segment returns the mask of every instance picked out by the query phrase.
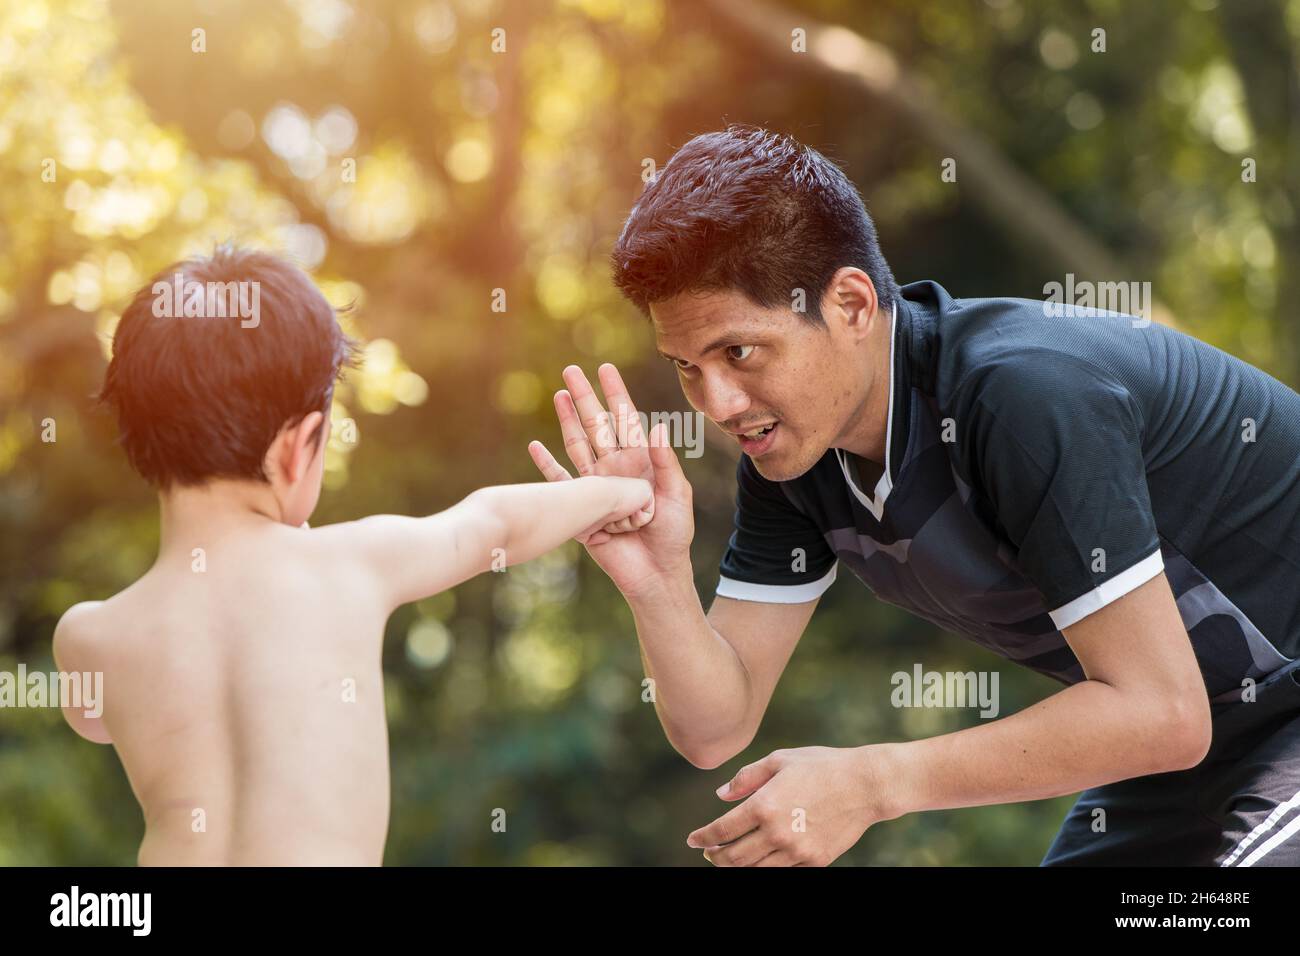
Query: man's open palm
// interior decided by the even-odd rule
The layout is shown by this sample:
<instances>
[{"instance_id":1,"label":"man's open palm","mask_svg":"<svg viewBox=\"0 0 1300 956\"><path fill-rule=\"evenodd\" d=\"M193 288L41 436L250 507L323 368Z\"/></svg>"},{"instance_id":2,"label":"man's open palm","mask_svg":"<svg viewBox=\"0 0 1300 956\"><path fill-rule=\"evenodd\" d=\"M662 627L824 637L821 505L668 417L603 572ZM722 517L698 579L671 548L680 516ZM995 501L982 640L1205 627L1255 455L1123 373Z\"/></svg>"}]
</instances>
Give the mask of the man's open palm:
<instances>
[{"instance_id":1,"label":"man's open palm","mask_svg":"<svg viewBox=\"0 0 1300 956\"><path fill-rule=\"evenodd\" d=\"M580 368L569 365L562 374L568 388L555 393L554 400L568 456L578 474L644 478L653 484L655 495L653 518L643 526L636 529L630 519L579 537L592 557L627 597L650 587L665 574L679 572L689 564L689 547L693 537L692 490L669 443L668 427L661 423L647 436L616 367L607 363L597 369L605 403L596 394ZM540 441L529 443L530 456L548 481L568 480L572 477Z\"/></svg>"}]
</instances>

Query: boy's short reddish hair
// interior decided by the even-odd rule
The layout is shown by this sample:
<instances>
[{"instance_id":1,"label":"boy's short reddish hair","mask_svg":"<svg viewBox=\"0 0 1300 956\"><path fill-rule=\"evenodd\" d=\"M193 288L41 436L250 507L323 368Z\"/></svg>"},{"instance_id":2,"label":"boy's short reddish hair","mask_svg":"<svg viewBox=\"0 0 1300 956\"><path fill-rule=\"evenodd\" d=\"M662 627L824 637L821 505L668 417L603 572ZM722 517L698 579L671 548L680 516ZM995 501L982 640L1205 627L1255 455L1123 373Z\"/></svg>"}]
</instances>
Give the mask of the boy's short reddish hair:
<instances>
[{"instance_id":1,"label":"boy's short reddish hair","mask_svg":"<svg viewBox=\"0 0 1300 956\"><path fill-rule=\"evenodd\" d=\"M137 293L122 315L113 339L113 353L99 398L116 412L121 443L133 468L156 487L195 485L219 477L267 481L262 462L273 439L284 425L298 422L313 410L328 414L334 386L343 366L355 363L356 345L339 327L334 309L302 270L271 254L222 245L209 257L184 260L162 271ZM185 302L173 299L166 287L178 287L185 288L229 289L229 283L256 283L238 288L256 293L257 322L221 305L220 295L206 299L208 308L202 316L184 315Z\"/></svg>"}]
</instances>

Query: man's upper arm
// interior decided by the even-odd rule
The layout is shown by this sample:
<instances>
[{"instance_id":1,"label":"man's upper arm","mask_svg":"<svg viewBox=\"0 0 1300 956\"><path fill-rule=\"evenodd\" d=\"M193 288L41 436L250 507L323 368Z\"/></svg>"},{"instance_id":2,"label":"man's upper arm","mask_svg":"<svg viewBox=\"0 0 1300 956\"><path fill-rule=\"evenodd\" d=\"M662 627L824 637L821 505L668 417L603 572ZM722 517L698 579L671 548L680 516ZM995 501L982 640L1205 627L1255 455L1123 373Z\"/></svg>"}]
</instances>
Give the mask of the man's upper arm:
<instances>
[{"instance_id":1,"label":"man's upper arm","mask_svg":"<svg viewBox=\"0 0 1300 956\"><path fill-rule=\"evenodd\" d=\"M1142 441L1144 426L1138 401L1116 379L1078 358L1045 351L986 369L960 390L950 411L957 425L959 461L991 505L1003 530L1017 550L1019 569L1039 590L1056 627L1062 631L1150 580L1163 570L1159 537L1148 491Z\"/></svg>"},{"instance_id":2,"label":"man's upper arm","mask_svg":"<svg viewBox=\"0 0 1300 956\"><path fill-rule=\"evenodd\" d=\"M751 694L747 725L756 730L780 678L819 601L817 597L804 603L768 603L740 600L717 596L707 614L710 625L733 648L749 676Z\"/></svg>"},{"instance_id":3,"label":"man's upper arm","mask_svg":"<svg viewBox=\"0 0 1300 956\"><path fill-rule=\"evenodd\" d=\"M737 494L733 533L721 562L719 584L707 617L713 629L731 645L748 673L752 693L749 721L755 730L778 681L822 595L836 578L837 559L818 527L789 500L781 486L762 477L747 456L742 456L737 468Z\"/></svg>"},{"instance_id":4,"label":"man's upper arm","mask_svg":"<svg viewBox=\"0 0 1300 956\"><path fill-rule=\"evenodd\" d=\"M1015 547L1020 570L1039 590L1053 620L1077 656L1087 677L1136 694L1159 727L1174 713L1194 746L1208 731L1209 701L1199 666L1163 570L1159 536L1147 486L1141 410L1137 398L1106 372L1071 356L1047 353L992 369L972 388L956 411L964 461Z\"/></svg>"},{"instance_id":5,"label":"man's upper arm","mask_svg":"<svg viewBox=\"0 0 1300 956\"><path fill-rule=\"evenodd\" d=\"M737 493L734 528L720 566L720 578L716 593L722 598L768 604L802 604L816 601L836 579L837 559L819 528L789 500L780 485L761 476L747 456L742 456L737 468Z\"/></svg>"},{"instance_id":6,"label":"man's upper arm","mask_svg":"<svg viewBox=\"0 0 1300 956\"><path fill-rule=\"evenodd\" d=\"M1101 681L1127 693L1132 704L1147 708L1139 718L1148 726L1165 728L1162 746L1176 762L1199 763L1211 741L1211 715L1203 677L1166 577L1163 572L1062 631L1089 679ZM1177 761L1181 753L1187 761Z\"/></svg>"}]
</instances>

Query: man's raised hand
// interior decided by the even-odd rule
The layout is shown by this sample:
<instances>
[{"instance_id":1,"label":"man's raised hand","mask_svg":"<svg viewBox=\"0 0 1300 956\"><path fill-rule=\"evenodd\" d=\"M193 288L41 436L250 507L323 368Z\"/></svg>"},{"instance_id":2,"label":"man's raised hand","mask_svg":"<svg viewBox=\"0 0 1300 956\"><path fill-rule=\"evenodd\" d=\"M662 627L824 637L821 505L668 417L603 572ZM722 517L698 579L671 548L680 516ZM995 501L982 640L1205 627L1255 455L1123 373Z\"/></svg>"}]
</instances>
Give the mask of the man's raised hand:
<instances>
[{"instance_id":1,"label":"man's raised hand","mask_svg":"<svg viewBox=\"0 0 1300 956\"><path fill-rule=\"evenodd\" d=\"M655 491L653 514L622 519L581 539L591 554L628 598L664 573L689 573L689 546L694 532L691 488L669 443L667 426L659 424L646 437L638 413L616 368L608 363L599 366L598 375L605 402L600 400L580 368L569 365L562 374L567 388L556 393L554 401L567 455L577 473L650 479ZM528 448L535 465L550 482L572 477L541 442L533 441Z\"/></svg>"}]
</instances>

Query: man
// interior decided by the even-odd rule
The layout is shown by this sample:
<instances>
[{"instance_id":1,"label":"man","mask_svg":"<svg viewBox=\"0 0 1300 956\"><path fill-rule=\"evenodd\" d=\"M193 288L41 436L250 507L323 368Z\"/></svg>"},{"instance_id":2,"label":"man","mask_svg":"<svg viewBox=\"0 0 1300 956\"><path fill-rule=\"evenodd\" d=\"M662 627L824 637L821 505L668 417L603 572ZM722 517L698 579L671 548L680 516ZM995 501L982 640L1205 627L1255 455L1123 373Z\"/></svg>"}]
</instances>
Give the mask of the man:
<instances>
[{"instance_id":1,"label":"man","mask_svg":"<svg viewBox=\"0 0 1300 956\"><path fill-rule=\"evenodd\" d=\"M1024 712L931 739L839 749L816 747L779 751L742 769L718 794L741 804L688 838L717 865L827 864L873 824L915 811L1034 800L1084 791L1047 854L1045 864L1300 864L1300 588L1299 396L1275 379L1187 335L1120 315L1050 317L1041 301L956 298L932 281L897 287L861 199L840 170L813 150L760 129L734 128L693 139L676 154L634 207L613 253L615 282L652 320L660 353L675 364L688 401L741 444L736 522L707 615L691 583L691 491L671 450L647 445L616 369L599 369L608 413L576 366L555 400L569 457L580 474L645 475L656 483L656 516L645 528L587 547L629 602L667 738L697 767L715 768L750 744L786 662L841 561L881 598L1066 685ZM551 481L569 476L536 442L533 459Z\"/></svg>"}]
</instances>

